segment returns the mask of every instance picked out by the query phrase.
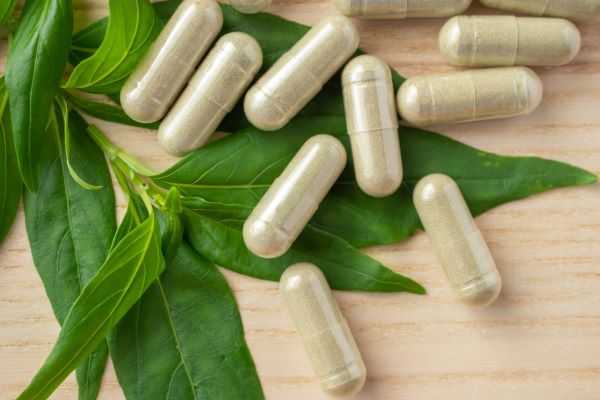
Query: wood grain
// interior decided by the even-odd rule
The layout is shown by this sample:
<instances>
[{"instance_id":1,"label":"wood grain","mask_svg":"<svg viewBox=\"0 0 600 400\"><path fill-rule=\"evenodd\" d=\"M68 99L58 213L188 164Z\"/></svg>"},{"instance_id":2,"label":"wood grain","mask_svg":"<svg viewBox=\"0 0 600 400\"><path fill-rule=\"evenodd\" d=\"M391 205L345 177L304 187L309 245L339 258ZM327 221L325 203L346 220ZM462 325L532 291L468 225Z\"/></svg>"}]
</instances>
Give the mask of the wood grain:
<instances>
[{"instance_id":1,"label":"wood grain","mask_svg":"<svg viewBox=\"0 0 600 400\"><path fill-rule=\"evenodd\" d=\"M401 294L336 293L361 349L369 372L368 383L357 399L495 399L596 400L600 398L600 184L585 187L562 189L499 207L476 220L486 236L506 284L498 302L486 310L467 309L455 301L423 233L400 244L368 249L368 253L399 272L421 281L430 290L427 298ZM600 24L580 24L584 39L582 51L573 63L563 67L538 69L545 86L544 104L532 115L508 120L439 127L438 131L471 145L505 155L534 155L565 161L600 174ZM21 209L12 232L0 249L0 399L13 398L25 387L48 353L59 331L31 259ZM325 399L318 386L274 284L226 272L240 305L248 341L268 399ZM446 64L437 51L437 33L444 20L358 21L363 49L384 59L406 76L454 69ZM159 149L154 132L106 123L99 123L111 138L157 171L175 162ZM328 0L275 1L268 11L312 25L324 16L337 13ZM77 27L106 13L106 0L75 0ZM112 369L106 375L101 399L123 399ZM53 395L55 399L76 399L76 386L72 377ZM8 48L5 39L0 45L0 61L3 66ZM468 12L491 13L477 4ZM123 197L118 195L119 212L123 213Z\"/></svg>"}]
</instances>

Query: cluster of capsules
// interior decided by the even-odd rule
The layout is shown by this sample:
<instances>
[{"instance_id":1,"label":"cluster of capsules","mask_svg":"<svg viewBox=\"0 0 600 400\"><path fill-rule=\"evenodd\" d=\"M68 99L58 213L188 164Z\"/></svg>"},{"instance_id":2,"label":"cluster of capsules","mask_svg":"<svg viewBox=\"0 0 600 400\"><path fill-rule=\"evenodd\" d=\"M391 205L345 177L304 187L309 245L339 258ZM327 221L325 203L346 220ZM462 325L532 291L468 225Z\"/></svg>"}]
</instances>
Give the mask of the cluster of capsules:
<instances>
[{"instance_id":1,"label":"cluster of capsules","mask_svg":"<svg viewBox=\"0 0 600 400\"><path fill-rule=\"evenodd\" d=\"M397 191L403 179L398 114L409 123L416 126L514 116L531 112L542 100L542 84L535 73L523 65L559 65L569 62L580 49L580 33L570 21L558 18L530 18L510 16L455 16L466 10L472 0L333 0L343 15L326 17L311 29L248 89L262 65L262 50L254 38L241 32L226 33L207 51L221 29L223 20L220 8L213 0L185 0L127 81L121 93L121 104L128 115L139 122L161 121L158 141L167 152L180 157L203 145L243 95L245 116L255 127L268 132L283 128L321 89L341 67L344 105L356 180L362 191L372 197L385 197ZM306 141L255 207L243 226L244 243L253 254L265 258L280 257L290 249L346 166L347 156L344 145L334 136L319 133ZM491 304L501 292L501 278L489 250L454 179L439 173L423 177L413 190L414 205L457 297L466 303L481 306ZM281 276L280 289L323 390L333 395L350 395L360 391L366 379L366 370L356 343L321 270L311 263L299 263L288 267ZM358 30L347 16L373 18L452 17L440 31L440 49L453 65L492 68L412 78L404 82L395 97L389 65L374 56L356 54L359 42ZM600 15L600 0L480 0L483 4L505 10L586 20ZM241 12L252 13L262 10L271 0L234 0L232 5Z\"/></svg>"}]
</instances>

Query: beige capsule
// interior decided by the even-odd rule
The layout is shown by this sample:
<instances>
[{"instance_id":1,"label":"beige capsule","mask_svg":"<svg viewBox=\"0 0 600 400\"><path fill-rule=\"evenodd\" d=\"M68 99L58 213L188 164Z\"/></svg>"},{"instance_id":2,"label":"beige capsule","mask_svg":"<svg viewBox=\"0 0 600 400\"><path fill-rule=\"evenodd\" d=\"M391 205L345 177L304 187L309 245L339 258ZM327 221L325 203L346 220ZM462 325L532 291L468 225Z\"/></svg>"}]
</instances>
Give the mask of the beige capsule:
<instances>
[{"instance_id":1,"label":"beige capsule","mask_svg":"<svg viewBox=\"0 0 600 400\"><path fill-rule=\"evenodd\" d=\"M244 105L245 114L248 119L255 127L267 131L280 129L304 107L320 90L325 83L352 55L358 49L359 35L353 23L346 17L337 15L325 18L311 29L262 76L251 88L245 96Z\"/></svg>"},{"instance_id":2,"label":"beige capsule","mask_svg":"<svg viewBox=\"0 0 600 400\"><path fill-rule=\"evenodd\" d=\"M243 229L243 236L246 246L256 255L266 258L273 258L284 254L296 239L317 210L319 205L342 172L346 163L346 152L341 142L332 136L320 134L307 140L282 173L274 182L256 206L249 217L245 222Z\"/></svg>"},{"instance_id":3,"label":"beige capsule","mask_svg":"<svg viewBox=\"0 0 600 400\"><path fill-rule=\"evenodd\" d=\"M576 56L580 49L581 43L581 36L579 30L568 20L555 18L518 17L512 16L458 16L448 20L439 33L439 45L441 53L453 64L463 66L479 66L483 67L524 65L539 66L554 66L568 63Z\"/></svg>"},{"instance_id":4,"label":"beige capsule","mask_svg":"<svg viewBox=\"0 0 600 400\"><path fill-rule=\"evenodd\" d=\"M271 0L231 0L230 3L232 7L236 10L241 13L248 14L254 14L262 11L268 7L271 3Z\"/></svg>"},{"instance_id":5,"label":"beige capsule","mask_svg":"<svg viewBox=\"0 0 600 400\"><path fill-rule=\"evenodd\" d=\"M289 313L302 339L303 344L310 361L324 391L333 396L350 396L360 391L365 382L367 372L361 355L347 323L343 316L328 284L321 270L313 264L305 263L298 263L287 268L281 276L280 289Z\"/></svg>"},{"instance_id":6,"label":"beige capsule","mask_svg":"<svg viewBox=\"0 0 600 400\"><path fill-rule=\"evenodd\" d=\"M543 93L542 81L531 69L524 67L505 67L437 74L411 78L404 82L398 92L397 99L400 116L406 121L413 125L422 127L437 124L462 122L500 118L529 114L540 104Z\"/></svg>"},{"instance_id":7,"label":"beige capsule","mask_svg":"<svg viewBox=\"0 0 600 400\"><path fill-rule=\"evenodd\" d=\"M126 82L121 92L120 101L125 113L135 121L147 123L154 122L163 118L187 82L201 59L220 30L223 22L222 12L218 4L212 0L185 0L179 6L167 24Z\"/></svg>"},{"instance_id":8,"label":"beige capsule","mask_svg":"<svg viewBox=\"0 0 600 400\"><path fill-rule=\"evenodd\" d=\"M387 64L375 57L367 55L362 55L351 60L344 69L342 76L343 94L345 109L347 130L350 138L355 173L358 185L366 194L376 197L385 197L395 192L401 184L403 175L398 130L398 120L391 74Z\"/></svg>"},{"instance_id":9,"label":"beige capsule","mask_svg":"<svg viewBox=\"0 0 600 400\"><path fill-rule=\"evenodd\" d=\"M480 231L476 225L457 184L450 177L440 174L432 174L421 179L414 189L413 198L416 209L423 225L435 249L438 258L444 269L452 288L459 299L466 303L479 306L489 305L497 298L501 290L501 278L488 247Z\"/></svg>"},{"instance_id":10,"label":"beige capsule","mask_svg":"<svg viewBox=\"0 0 600 400\"><path fill-rule=\"evenodd\" d=\"M471 5L472 0L333 0L334 4L340 13L347 16L362 18L400 19L407 18L430 18L454 16L463 12Z\"/></svg>"},{"instance_id":11,"label":"beige capsule","mask_svg":"<svg viewBox=\"0 0 600 400\"><path fill-rule=\"evenodd\" d=\"M536 16L548 16L565 18L576 21L583 21L600 19L600 0L479 0L482 4L488 7L495 8L507 11L533 15Z\"/></svg>"},{"instance_id":12,"label":"beige capsule","mask_svg":"<svg viewBox=\"0 0 600 400\"><path fill-rule=\"evenodd\" d=\"M190 82L160 125L159 132L159 142L165 151L176 156L182 156L203 145L240 98L262 65L262 51L256 40L247 34L239 32L233 32L225 35L220 38L203 61Z\"/></svg>"}]
</instances>

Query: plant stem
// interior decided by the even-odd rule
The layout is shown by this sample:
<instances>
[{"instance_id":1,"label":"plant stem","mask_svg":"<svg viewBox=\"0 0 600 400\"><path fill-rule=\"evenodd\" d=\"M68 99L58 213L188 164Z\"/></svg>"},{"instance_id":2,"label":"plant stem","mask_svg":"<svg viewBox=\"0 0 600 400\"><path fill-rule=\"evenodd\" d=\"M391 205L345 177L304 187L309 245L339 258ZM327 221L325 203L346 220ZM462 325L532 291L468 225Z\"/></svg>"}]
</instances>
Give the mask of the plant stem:
<instances>
[{"instance_id":1,"label":"plant stem","mask_svg":"<svg viewBox=\"0 0 600 400\"><path fill-rule=\"evenodd\" d=\"M121 148L114 145L96 125L90 125L87 130L90 136L102 150L112 162L118 159L122 161L134 171L142 176L149 177L156 174L144 165L136 158Z\"/></svg>"}]
</instances>

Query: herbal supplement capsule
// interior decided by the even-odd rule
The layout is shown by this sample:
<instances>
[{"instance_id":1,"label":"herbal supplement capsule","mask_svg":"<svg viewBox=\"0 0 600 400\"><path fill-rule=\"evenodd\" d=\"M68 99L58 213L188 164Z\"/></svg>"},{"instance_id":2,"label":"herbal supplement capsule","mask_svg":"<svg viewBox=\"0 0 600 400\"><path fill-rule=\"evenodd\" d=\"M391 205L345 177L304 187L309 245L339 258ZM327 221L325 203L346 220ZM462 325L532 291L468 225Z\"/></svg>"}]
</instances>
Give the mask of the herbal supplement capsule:
<instances>
[{"instance_id":1,"label":"herbal supplement capsule","mask_svg":"<svg viewBox=\"0 0 600 400\"><path fill-rule=\"evenodd\" d=\"M397 19L410 18L429 18L454 16L463 12L470 6L472 0L430 0L426 1L420 0L333 0L334 4L340 13L347 16L362 18L393 18Z\"/></svg>"},{"instance_id":2,"label":"herbal supplement capsule","mask_svg":"<svg viewBox=\"0 0 600 400\"><path fill-rule=\"evenodd\" d=\"M326 81L330 79L334 74L351 56L358 49L359 35L353 23L346 17L337 15L326 18L312 28L262 76L246 95L244 103L245 114L249 121L257 128L268 131L280 129L304 107L320 90Z\"/></svg>"},{"instance_id":3,"label":"herbal supplement capsule","mask_svg":"<svg viewBox=\"0 0 600 400\"><path fill-rule=\"evenodd\" d=\"M514 12L528 14L536 16L546 16L561 17L576 21L582 21L600 19L600 0L479 0L482 4L488 7Z\"/></svg>"},{"instance_id":4,"label":"herbal supplement capsule","mask_svg":"<svg viewBox=\"0 0 600 400\"><path fill-rule=\"evenodd\" d=\"M440 174L432 174L421 179L414 189L413 198L416 209L423 225L435 249L438 258L444 269L450 283L458 298L464 302L474 305L483 306L490 304L498 297L502 286L501 279L488 247L480 231L477 227L466 203L456 183L450 177Z\"/></svg>"},{"instance_id":5,"label":"herbal supplement capsule","mask_svg":"<svg viewBox=\"0 0 600 400\"><path fill-rule=\"evenodd\" d=\"M355 58L347 64L342 74L343 94L345 109L347 129L350 138L356 178L359 186L365 193L375 197L382 197L390 195L398 189L402 180L402 168L398 130L398 121L391 75L388 65L375 57L367 55L363 55Z\"/></svg>"},{"instance_id":6,"label":"herbal supplement capsule","mask_svg":"<svg viewBox=\"0 0 600 400\"><path fill-rule=\"evenodd\" d=\"M302 339L305 350L324 391L331 395L338 396L350 396L360 391L366 381L366 369L358 348L346 321L343 316L328 284L321 270L313 264L305 263L298 263L287 268L281 276L280 289L289 313Z\"/></svg>"},{"instance_id":7,"label":"herbal supplement capsule","mask_svg":"<svg viewBox=\"0 0 600 400\"><path fill-rule=\"evenodd\" d=\"M164 150L174 155L181 156L203 145L218 126L226 114L230 112L262 65L262 51L256 40L247 34L239 32L233 32L225 35L220 38L204 60L188 85L160 125L159 132L159 141Z\"/></svg>"},{"instance_id":8,"label":"herbal supplement capsule","mask_svg":"<svg viewBox=\"0 0 600 400\"><path fill-rule=\"evenodd\" d=\"M256 206L242 228L245 245L256 255L266 258L272 258L282 255L287 251L317 210L319 205L340 175L346 164L346 153L342 144L334 136L320 134L307 140L282 173L274 182Z\"/></svg>"},{"instance_id":9,"label":"herbal supplement capsule","mask_svg":"<svg viewBox=\"0 0 600 400\"><path fill-rule=\"evenodd\" d=\"M146 123L158 121L166 114L170 107L189 79L201 59L220 30L223 22L222 12L218 4L212 0L185 0L178 7L176 11L151 47L126 82L121 92L120 100L125 113L136 121Z\"/></svg>"},{"instance_id":10,"label":"herbal supplement capsule","mask_svg":"<svg viewBox=\"0 0 600 400\"><path fill-rule=\"evenodd\" d=\"M581 45L581 38L579 30L570 22L565 19L505 16L457 16L447 21L440 31L439 40L440 51L452 64L464 66L512 66L516 65L553 66L565 64L571 61L578 53Z\"/></svg>"},{"instance_id":11,"label":"herbal supplement capsule","mask_svg":"<svg viewBox=\"0 0 600 400\"><path fill-rule=\"evenodd\" d=\"M268 7L271 3L271 0L231 0L230 3L232 7L236 10L241 13L248 14L254 14L262 11Z\"/></svg>"},{"instance_id":12,"label":"herbal supplement capsule","mask_svg":"<svg viewBox=\"0 0 600 400\"><path fill-rule=\"evenodd\" d=\"M506 67L438 74L411 78L404 82L398 92L397 100L400 114L403 119L415 126L427 126L437 124L472 121L508 117L527 114L533 111L541 102L543 91L541 80L533 71L525 67Z\"/></svg>"}]
</instances>

